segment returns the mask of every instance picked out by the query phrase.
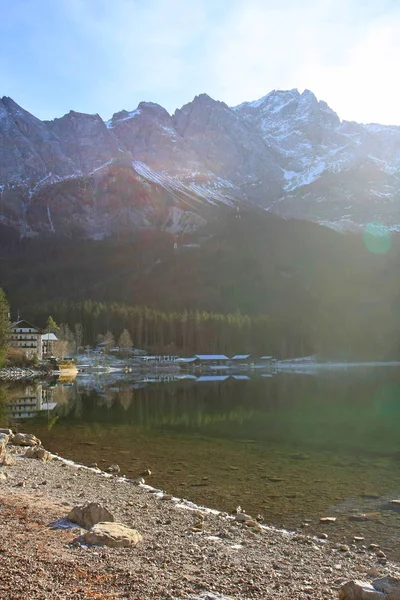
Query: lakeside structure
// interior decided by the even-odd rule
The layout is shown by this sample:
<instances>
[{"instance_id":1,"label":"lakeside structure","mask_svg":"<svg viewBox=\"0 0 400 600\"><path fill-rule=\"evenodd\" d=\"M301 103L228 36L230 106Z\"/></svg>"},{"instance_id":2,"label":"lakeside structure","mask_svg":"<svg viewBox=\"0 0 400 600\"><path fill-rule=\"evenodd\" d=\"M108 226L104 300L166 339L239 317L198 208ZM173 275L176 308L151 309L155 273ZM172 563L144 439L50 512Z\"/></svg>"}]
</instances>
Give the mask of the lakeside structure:
<instances>
[{"instance_id":1,"label":"lakeside structure","mask_svg":"<svg viewBox=\"0 0 400 600\"><path fill-rule=\"evenodd\" d=\"M55 343L59 339L52 333L46 333L41 329L24 320L19 320L11 324L9 328L9 335L8 346L21 350L26 354L28 358L32 358L36 355L39 361L52 355Z\"/></svg>"}]
</instances>

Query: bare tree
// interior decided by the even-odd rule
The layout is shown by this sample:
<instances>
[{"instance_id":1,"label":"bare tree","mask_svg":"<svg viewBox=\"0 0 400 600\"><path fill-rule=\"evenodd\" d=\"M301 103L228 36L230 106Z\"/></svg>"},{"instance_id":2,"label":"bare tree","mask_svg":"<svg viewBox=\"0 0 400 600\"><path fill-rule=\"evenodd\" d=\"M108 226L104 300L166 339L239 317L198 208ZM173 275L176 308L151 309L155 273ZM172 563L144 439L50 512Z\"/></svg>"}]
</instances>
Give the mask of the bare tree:
<instances>
[{"instance_id":1,"label":"bare tree","mask_svg":"<svg viewBox=\"0 0 400 600\"><path fill-rule=\"evenodd\" d=\"M83 327L81 323L76 323L74 327L74 331L76 344L77 348L77 353L83 346L84 336L84 332Z\"/></svg>"},{"instance_id":2,"label":"bare tree","mask_svg":"<svg viewBox=\"0 0 400 600\"><path fill-rule=\"evenodd\" d=\"M66 356L68 355L68 347L69 345L67 340L58 340L54 342L53 349L53 353L55 357L63 359Z\"/></svg>"},{"instance_id":3,"label":"bare tree","mask_svg":"<svg viewBox=\"0 0 400 600\"><path fill-rule=\"evenodd\" d=\"M104 344L106 351L108 351L115 346L115 339L113 335L110 331L107 331L107 332L104 337Z\"/></svg>"}]
</instances>

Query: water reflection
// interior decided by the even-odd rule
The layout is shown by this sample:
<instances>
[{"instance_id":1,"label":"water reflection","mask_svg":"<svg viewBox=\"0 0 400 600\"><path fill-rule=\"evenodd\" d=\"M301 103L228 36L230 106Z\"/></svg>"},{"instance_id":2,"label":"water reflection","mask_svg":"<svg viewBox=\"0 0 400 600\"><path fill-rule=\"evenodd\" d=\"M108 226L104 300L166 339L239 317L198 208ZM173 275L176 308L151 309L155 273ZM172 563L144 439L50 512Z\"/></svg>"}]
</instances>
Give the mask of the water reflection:
<instances>
[{"instance_id":1,"label":"water reflection","mask_svg":"<svg viewBox=\"0 0 400 600\"><path fill-rule=\"evenodd\" d=\"M163 374L161 382L155 375L137 377L118 374L80 377L71 385L60 384L50 390L52 410L38 412L30 421L29 430L39 436L48 448L87 464L95 462L104 467L117 462L126 475L135 476L147 465L154 473L151 483L179 495L230 511L239 503L252 514L261 513L268 522L295 528L307 519L311 530L320 531L319 518L327 513L339 517L330 536L345 537L353 533L364 535L372 541L390 540L395 552L399 532L398 515L382 510L379 522L351 522L348 517L355 512L375 512L387 499L400 497L400 379L397 369L359 369L355 370L303 373L280 373L272 377L236 378L231 376L224 380L198 380ZM9 409L16 397L8 390L7 401ZM16 417L9 411L9 420Z\"/></svg>"},{"instance_id":2,"label":"water reflection","mask_svg":"<svg viewBox=\"0 0 400 600\"><path fill-rule=\"evenodd\" d=\"M50 385L37 382L32 382L28 384L15 385L8 389L6 400L6 407L8 418L11 422L32 418L42 411L48 412L53 410L58 404L52 400L53 389Z\"/></svg>"}]
</instances>

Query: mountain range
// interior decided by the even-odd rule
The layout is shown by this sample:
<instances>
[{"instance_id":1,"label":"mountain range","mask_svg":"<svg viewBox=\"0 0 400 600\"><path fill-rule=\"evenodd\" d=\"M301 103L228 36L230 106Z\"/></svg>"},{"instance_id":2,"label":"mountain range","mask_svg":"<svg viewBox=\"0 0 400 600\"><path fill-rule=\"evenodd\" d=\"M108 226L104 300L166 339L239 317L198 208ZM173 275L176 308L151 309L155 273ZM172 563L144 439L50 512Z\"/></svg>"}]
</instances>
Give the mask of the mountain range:
<instances>
[{"instance_id":1,"label":"mountain range","mask_svg":"<svg viewBox=\"0 0 400 600\"><path fill-rule=\"evenodd\" d=\"M99 116L72 112L52 121L41 121L7 97L0 99L0 224L17 230L22 238L53 235L99 239L145 229L160 229L172 233L191 232L200 228L217 209L238 212L254 207L287 218L295 218L317 222L341 231L358 229L370 222L380 222L394 230L400 229L400 127L342 121L332 109L307 89L302 94L297 89L286 91L273 91L261 99L231 108L203 93L171 115L159 105L142 101L135 110L117 112L106 122Z\"/></svg>"}]
</instances>

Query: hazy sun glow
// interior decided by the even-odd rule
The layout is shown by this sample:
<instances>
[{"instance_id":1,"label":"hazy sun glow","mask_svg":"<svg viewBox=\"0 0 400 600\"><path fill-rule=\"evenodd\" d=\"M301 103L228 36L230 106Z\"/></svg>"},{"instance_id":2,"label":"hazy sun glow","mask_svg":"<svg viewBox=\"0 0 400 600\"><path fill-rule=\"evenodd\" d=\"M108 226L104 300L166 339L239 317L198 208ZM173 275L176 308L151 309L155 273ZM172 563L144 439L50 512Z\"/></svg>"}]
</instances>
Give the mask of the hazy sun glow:
<instances>
[{"instance_id":1,"label":"hazy sun glow","mask_svg":"<svg viewBox=\"0 0 400 600\"><path fill-rule=\"evenodd\" d=\"M5 50L0 58L0 86L2 94L10 96L40 118L54 118L72 109L92 113L99 112L104 119L122 108L132 110L142 99L157 102L172 112L201 92L232 105L264 96L273 89L310 88L319 99L323 99L344 119L400 125L400 89L397 72L400 56L400 3L389 0L284 0L199 0L192 2L181 0L70 0L26 0L16 3L0 0L0 10L8 18L0 20L0 34Z\"/></svg>"}]
</instances>

